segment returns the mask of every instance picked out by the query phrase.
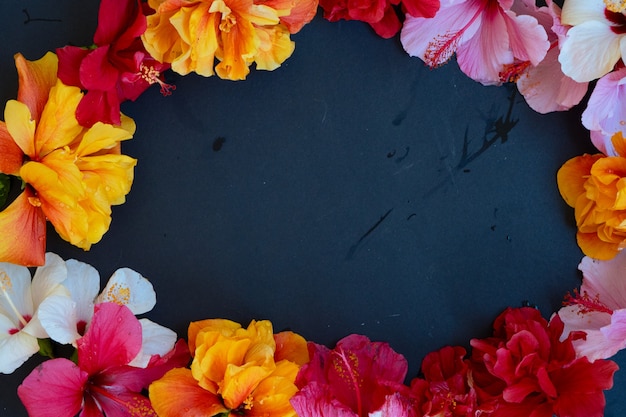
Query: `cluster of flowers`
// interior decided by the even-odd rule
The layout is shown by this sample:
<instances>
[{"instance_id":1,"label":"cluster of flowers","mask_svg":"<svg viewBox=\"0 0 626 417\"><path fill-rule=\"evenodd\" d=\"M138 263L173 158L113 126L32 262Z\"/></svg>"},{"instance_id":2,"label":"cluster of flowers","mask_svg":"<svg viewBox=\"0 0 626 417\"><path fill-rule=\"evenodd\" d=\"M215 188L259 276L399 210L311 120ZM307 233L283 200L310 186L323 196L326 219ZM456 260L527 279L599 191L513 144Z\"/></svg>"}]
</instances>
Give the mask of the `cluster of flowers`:
<instances>
[{"instance_id":1,"label":"cluster of flowers","mask_svg":"<svg viewBox=\"0 0 626 417\"><path fill-rule=\"evenodd\" d=\"M626 267L626 257L622 254L610 262L584 258L580 266L584 276L582 288L567 299L566 305L548 321L533 307L508 308L495 320L492 337L471 340L471 355L462 347L447 346L424 357L420 375L405 386L408 363L385 342L371 342L367 337L354 334L341 339L332 350L289 331L274 333L270 321L252 321L247 328L226 319L209 319L189 323L188 345L168 329L136 315L150 311L157 301L152 285L138 273L125 267L116 271L101 292L98 272L91 266L75 260L63 261L59 256L47 252L45 265L37 269L32 280L28 268L8 263L0 264L0 373L11 373L37 351L53 357L53 343L73 345L76 349L71 358L50 358L30 372L17 391L30 416L119 415L176 417L183 416L256 416L323 417L333 415L345 417L526 416L602 417L605 403L603 390L611 389L617 364L607 359L626 346L626 286L620 272Z\"/></svg>"}]
</instances>

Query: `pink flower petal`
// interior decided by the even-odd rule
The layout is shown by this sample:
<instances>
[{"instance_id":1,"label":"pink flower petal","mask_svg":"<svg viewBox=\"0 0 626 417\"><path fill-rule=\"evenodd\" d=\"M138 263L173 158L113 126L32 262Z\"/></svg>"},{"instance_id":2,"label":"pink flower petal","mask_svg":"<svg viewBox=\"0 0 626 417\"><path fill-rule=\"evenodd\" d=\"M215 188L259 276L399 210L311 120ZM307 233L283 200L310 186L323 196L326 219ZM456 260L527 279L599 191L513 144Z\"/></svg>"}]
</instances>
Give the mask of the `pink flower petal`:
<instances>
[{"instance_id":1,"label":"pink flower petal","mask_svg":"<svg viewBox=\"0 0 626 417\"><path fill-rule=\"evenodd\" d=\"M32 371L18 388L18 396L24 404L30 416L45 417L74 416L80 411L83 399L83 391L88 378L87 373L78 368L75 364L66 359L52 359L44 362Z\"/></svg>"}]
</instances>

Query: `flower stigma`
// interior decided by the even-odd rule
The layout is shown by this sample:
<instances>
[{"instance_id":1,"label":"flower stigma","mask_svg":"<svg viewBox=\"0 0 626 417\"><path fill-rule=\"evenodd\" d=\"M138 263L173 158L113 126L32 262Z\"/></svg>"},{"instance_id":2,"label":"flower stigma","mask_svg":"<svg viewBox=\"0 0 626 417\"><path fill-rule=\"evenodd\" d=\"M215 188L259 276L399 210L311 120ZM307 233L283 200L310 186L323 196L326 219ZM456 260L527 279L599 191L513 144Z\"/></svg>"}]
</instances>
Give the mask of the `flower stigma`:
<instances>
[{"instance_id":1,"label":"flower stigma","mask_svg":"<svg viewBox=\"0 0 626 417\"><path fill-rule=\"evenodd\" d=\"M10 329L8 334L14 334L18 332L25 326L27 325L31 318L30 316L24 316L19 312L8 293L13 287L12 282L8 274L4 271L0 271L0 290L2 294L6 299L13 312L18 319L20 323L20 327L16 329Z\"/></svg>"}]
</instances>

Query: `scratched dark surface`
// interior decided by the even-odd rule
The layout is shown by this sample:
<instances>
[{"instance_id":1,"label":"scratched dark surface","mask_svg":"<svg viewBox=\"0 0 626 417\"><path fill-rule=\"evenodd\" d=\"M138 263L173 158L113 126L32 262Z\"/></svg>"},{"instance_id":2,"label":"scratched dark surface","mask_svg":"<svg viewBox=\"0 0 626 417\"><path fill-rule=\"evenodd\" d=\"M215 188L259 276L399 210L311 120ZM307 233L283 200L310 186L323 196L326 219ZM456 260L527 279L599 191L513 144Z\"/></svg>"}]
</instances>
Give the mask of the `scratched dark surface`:
<instances>
[{"instance_id":1,"label":"scratched dark surface","mask_svg":"<svg viewBox=\"0 0 626 417\"><path fill-rule=\"evenodd\" d=\"M105 280L117 267L132 267L151 279L157 292L158 304L148 317L185 335L187 321L213 317L225 317L245 323L252 319L271 319L277 330L292 329L315 341L330 344L355 331L389 343L410 361L410 378L417 374L423 355L448 343L467 346L470 338L487 336L493 319L507 306L520 306L525 300L538 306L546 316L559 307L564 293L579 285L578 263L582 256L575 243L572 210L559 198L554 175L564 161L589 149L578 111L543 116L533 113L511 87L484 87L466 78L453 62L433 72L403 52L398 39L379 40L366 25L355 22L327 23L319 17L295 36L296 53L276 72L253 72L245 82L170 75L177 88L173 96L164 99L155 88L123 109L138 123L136 138L125 146L125 152L139 159L135 182L125 205L114 208L111 231L88 253L71 247L50 233L49 250L93 264ZM0 96L3 102L16 96L16 75L11 56L19 50L32 60L63 44L89 45L96 22L97 2L10 1L3 3ZM38 361L33 358L12 376L0 375L0 416L25 416L14 389ZM614 389L607 394L606 416L622 416L626 410L626 372L617 372ZM616 359L626 366L625 354Z\"/></svg>"}]
</instances>

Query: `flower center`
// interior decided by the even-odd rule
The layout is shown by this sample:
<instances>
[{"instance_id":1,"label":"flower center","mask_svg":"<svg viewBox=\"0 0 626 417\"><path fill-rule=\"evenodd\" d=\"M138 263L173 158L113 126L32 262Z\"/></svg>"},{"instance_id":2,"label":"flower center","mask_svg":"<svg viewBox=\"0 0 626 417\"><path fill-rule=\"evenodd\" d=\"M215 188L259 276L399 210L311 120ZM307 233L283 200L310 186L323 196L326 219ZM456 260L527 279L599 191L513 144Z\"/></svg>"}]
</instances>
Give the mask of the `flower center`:
<instances>
[{"instance_id":1,"label":"flower center","mask_svg":"<svg viewBox=\"0 0 626 417\"><path fill-rule=\"evenodd\" d=\"M602 312L610 314L614 312L599 300L599 294L592 298L585 290L582 295L576 290L574 290L574 295L567 294L563 303L564 306L573 305L578 305L580 309L577 314L585 314L591 312Z\"/></svg>"},{"instance_id":2,"label":"flower center","mask_svg":"<svg viewBox=\"0 0 626 417\"><path fill-rule=\"evenodd\" d=\"M12 292L13 286L12 281L9 275L4 271L0 271L0 295L4 297L7 301L9 306L17 318L19 323L18 322L16 328L9 329L9 334L13 334L17 333L24 327L28 324L32 317L29 315L22 315L18 310L11 298L10 292Z\"/></svg>"},{"instance_id":3,"label":"flower center","mask_svg":"<svg viewBox=\"0 0 626 417\"><path fill-rule=\"evenodd\" d=\"M604 0L605 5L608 10L612 12L618 13L623 12L626 8L626 0Z\"/></svg>"},{"instance_id":4,"label":"flower center","mask_svg":"<svg viewBox=\"0 0 626 417\"><path fill-rule=\"evenodd\" d=\"M622 34L626 33L626 16L622 13L613 11L607 7L604 12L605 18L613 24L610 27L612 32L616 34Z\"/></svg>"},{"instance_id":5,"label":"flower center","mask_svg":"<svg viewBox=\"0 0 626 417\"><path fill-rule=\"evenodd\" d=\"M231 28L236 25L236 18L233 14L229 12L228 14L222 15L222 19L219 25L219 29L222 31L227 33L230 32Z\"/></svg>"},{"instance_id":6,"label":"flower center","mask_svg":"<svg viewBox=\"0 0 626 417\"><path fill-rule=\"evenodd\" d=\"M166 83L160 79L161 73L152 66L148 66L142 63L140 65L138 76L146 82L151 85L157 83L159 84L161 88L160 91L163 96L168 96L172 94L171 92L177 88L173 85L171 85Z\"/></svg>"}]
</instances>

